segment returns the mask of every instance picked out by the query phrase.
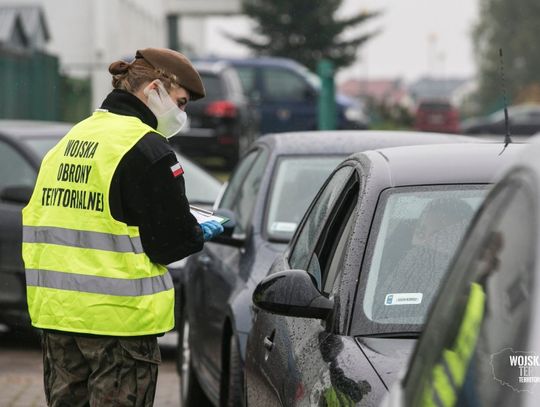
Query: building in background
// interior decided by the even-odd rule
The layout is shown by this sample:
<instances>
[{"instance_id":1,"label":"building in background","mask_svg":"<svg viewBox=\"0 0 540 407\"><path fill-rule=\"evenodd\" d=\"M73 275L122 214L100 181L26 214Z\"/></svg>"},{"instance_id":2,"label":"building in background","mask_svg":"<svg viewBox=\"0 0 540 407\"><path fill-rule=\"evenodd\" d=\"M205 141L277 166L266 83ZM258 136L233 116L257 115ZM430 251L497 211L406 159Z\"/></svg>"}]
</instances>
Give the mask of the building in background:
<instances>
[{"instance_id":1,"label":"building in background","mask_svg":"<svg viewBox=\"0 0 540 407\"><path fill-rule=\"evenodd\" d=\"M168 46L174 49L181 50L191 56L206 56L209 52L206 32L207 18L217 16L232 16L241 14L241 0L165 0L165 6L167 14L168 42Z\"/></svg>"},{"instance_id":2,"label":"building in background","mask_svg":"<svg viewBox=\"0 0 540 407\"><path fill-rule=\"evenodd\" d=\"M191 53L205 54L206 50L205 27L204 20L210 16L239 14L241 0L78 0L16 0L17 6L31 5L41 6L50 33L46 51L59 57L62 74L75 78L88 78L91 83L91 109L97 107L111 88L111 79L107 69L110 63L119 59L131 59L135 49L149 47L170 47ZM14 0L0 0L0 8L14 4ZM0 32L4 29L0 23Z\"/></svg>"},{"instance_id":3,"label":"building in background","mask_svg":"<svg viewBox=\"0 0 540 407\"><path fill-rule=\"evenodd\" d=\"M17 0L17 6L30 5L41 6L49 33L49 40L45 47L48 53L59 56L61 73L76 78L89 78L91 83L91 109L98 106L111 87L111 80L107 68L110 63L121 58L131 58L136 49L151 46L164 47L167 43L166 13L164 0L145 1L140 0ZM14 0L0 0L0 8L14 4Z\"/></svg>"},{"instance_id":4,"label":"building in background","mask_svg":"<svg viewBox=\"0 0 540 407\"><path fill-rule=\"evenodd\" d=\"M371 80L349 79L338 85L339 91L344 94L353 98L362 100L366 102L370 102L380 104L385 104L391 106L398 105L406 107L410 106L411 102L408 92L401 79L377 79Z\"/></svg>"},{"instance_id":5,"label":"building in background","mask_svg":"<svg viewBox=\"0 0 540 407\"><path fill-rule=\"evenodd\" d=\"M442 100L447 101L456 106L460 105L463 97L467 94L471 86L472 80L469 78L441 78L426 76L427 77L422 77L412 83L409 87L409 91L413 99L418 103L425 100Z\"/></svg>"},{"instance_id":6,"label":"building in background","mask_svg":"<svg viewBox=\"0 0 540 407\"><path fill-rule=\"evenodd\" d=\"M58 65L58 58L46 52L46 45L50 37L49 30L42 8L38 6L0 6L0 83L2 83L2 103L0 103L0 118L27 119L58 120L61 116L61 96L60 91L62 83Z\"/></svg>"}]
</instances>

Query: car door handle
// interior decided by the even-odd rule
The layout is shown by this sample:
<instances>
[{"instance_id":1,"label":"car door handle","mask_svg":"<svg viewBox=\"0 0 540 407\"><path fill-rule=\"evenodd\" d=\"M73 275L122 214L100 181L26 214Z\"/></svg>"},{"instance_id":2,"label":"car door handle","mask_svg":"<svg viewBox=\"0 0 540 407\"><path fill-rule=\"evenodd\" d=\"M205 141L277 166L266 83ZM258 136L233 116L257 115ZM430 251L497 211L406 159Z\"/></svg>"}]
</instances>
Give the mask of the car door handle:
<instances>
[{"instance_id":1,"label":"car door handle","mask_svg":"<svg viewBox=\"0 0 540 407\"><path fill-rule=\"evenodd\" d=\"M267 337L264 338L263 344L266 350L270 351L273 349L274 343L271 338L267 336Z\"/></svg>"}]
</instances>

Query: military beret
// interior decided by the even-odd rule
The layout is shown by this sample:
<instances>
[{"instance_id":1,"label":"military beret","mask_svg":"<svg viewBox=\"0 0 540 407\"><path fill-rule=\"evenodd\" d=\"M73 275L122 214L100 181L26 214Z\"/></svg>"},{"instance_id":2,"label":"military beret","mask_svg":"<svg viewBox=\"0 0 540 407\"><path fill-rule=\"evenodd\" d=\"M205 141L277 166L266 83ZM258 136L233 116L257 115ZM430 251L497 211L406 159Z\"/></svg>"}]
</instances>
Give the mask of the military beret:
<instances>
[{"instance_id":1,"label":"military beret","mask_svg":"<svg viewBox=\"0 0 540 407\"><path fill-rule=\"evenodd\" d=\"M187 57L181 53L170 49L160 48L147 48L136 51L136 58L142 58L154 68L162 70L165 74L171 74L175 75L179 85L180 85L189 91L191 96L191 100L196 100L205 97L205 89L199 74Z\"/></svg>"}]
</instances>

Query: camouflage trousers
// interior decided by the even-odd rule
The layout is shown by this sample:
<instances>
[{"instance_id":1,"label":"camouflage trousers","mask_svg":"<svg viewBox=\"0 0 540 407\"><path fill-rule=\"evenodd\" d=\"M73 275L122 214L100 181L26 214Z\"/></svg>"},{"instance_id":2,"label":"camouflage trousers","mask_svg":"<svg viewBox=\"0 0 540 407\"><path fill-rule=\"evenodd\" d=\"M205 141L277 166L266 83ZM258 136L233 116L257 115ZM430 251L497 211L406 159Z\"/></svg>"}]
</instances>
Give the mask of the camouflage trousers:
<instances>
[{"instance_id":1,"label":"camouflage trousers","mask_svg":"<svg viewBox=\"0 0 540 407\"><path fill-rule=\"evenodd\" d=\"M44 367L44 381L47 404L52 407L107 406L153 406L158 370L158 364L162 361L156 337L90 337L44 332L42 340Z\"/></svg>"}]
</instances>

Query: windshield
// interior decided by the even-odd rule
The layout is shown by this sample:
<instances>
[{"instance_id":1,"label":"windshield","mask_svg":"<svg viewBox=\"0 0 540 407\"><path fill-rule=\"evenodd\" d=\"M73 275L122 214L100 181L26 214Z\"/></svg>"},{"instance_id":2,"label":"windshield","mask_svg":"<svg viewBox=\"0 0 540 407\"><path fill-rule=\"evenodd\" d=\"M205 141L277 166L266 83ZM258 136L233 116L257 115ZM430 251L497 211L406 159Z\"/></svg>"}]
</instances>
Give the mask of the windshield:
<instances>
[{"instance_id":1,"label":"windshield","mask_svg":"<svg viewBox=\"0 0 540 407\"><path fill-rule=\"evenodd\" d=\"M211 206L216 199L220 191L222 184L210 174L196 164L179 154L175 152L178 160L184 170L184 175L186 195L190 203L195 204L205 204Z\"/></svg>"},{"instance_id":2,"label":"windshield","mask_svg":"<svg viewBox=\"0 0 540 407\"><path fill-rule=\"evenodd\" d=\"M406 324L418 325L424 322L428 309L457 247L463 236L475 212L483 200L488 186L462 186L394 188L387 190L383 193L375 215L375 225L368 242L368 274L362 310L368 319L378 324Z\"/></svg>"},{"instance_id":3,"label":"windshield","mask_svg":"<svg viewBox=\"0 0 540 407\"><path fill-rule=\"evenodd\" d=\"M37 154L40 159L43 159L47 152L58 143L62 136L56 137L50 137L28 138L23 138L24 142Z\"/></svg>"},{"instance_id":4,"label":"windshield","mask_svg":"<svg viewBox=\"0 0 540 407\"><path fill-rule=\"evenodd\" d=\"M204 72L201 72L200 75L202 80L204 84L205 92L205 100L217 100L225 98L220 78L217 75Z\"/></svg>"},{"instance_id":5,"label":"windshield","mask_svg":"<svg viewBox=\"0 0 540 407\"><path fill-rule=\"evenodd\" d=\"M270 195L266 228L270 238L285 241L290 240L309 205L328 176L336 166L345 157L341 156L328 157L310 156L308 157L286 157L278 160L277 169Z\"/></svg>"}]
</instances>

